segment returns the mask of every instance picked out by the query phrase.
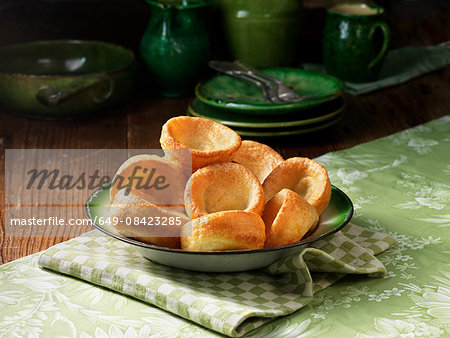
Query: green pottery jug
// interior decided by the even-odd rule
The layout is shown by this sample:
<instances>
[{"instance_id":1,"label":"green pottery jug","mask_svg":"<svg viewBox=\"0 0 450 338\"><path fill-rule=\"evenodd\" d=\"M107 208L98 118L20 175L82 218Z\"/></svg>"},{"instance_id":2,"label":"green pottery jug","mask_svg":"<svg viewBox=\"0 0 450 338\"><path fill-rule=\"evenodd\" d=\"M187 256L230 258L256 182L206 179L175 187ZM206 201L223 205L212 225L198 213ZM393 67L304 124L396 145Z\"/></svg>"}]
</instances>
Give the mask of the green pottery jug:
<instances>
[{"instance_id":1,"label":"green pottery jug","mask_svg":"<svg viewBox=\"0 0 450 338\"><path fill-rule=\"evenodd\" d=\"M300 43L301 25L301 18L303 10L303 0L215 0L215 10L217 18L217 22L220 26L218 29L231 59L239 59L259 68L283 66L291 66L295 64L295 56Z\"/></svg>"},{"instance_id":2,"label":"green pottery jug","mask_svg":"<svg viewBox=\"0 0 450 338\"><path fill-rule=\"evenodd\" d=\"M151 79L157 87L161 95L172 97L188 95L192 93L195 85L207 67L207 63L210 58L210 42L205 21L205 10L210 4L210 0L193 0L189 1L173 0L146 0L151 6L151 15L147 29L142 39L140 49L141 55L150 73Z\"/></svg>"}]
</instances>

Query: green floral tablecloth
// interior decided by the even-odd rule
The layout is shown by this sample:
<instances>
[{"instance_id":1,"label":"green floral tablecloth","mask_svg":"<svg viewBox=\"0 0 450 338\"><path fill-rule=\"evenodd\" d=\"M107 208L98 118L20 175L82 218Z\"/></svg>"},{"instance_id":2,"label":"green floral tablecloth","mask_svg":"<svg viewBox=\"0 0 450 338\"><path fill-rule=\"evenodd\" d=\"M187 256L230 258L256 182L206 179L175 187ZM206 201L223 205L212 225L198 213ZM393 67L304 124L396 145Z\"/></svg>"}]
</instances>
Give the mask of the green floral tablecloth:
<instances>
[{"instance_id":1,"label":"green floral tablecloth","mask_svg":"<svg viewBox=\"0 0 450 338\"><path fill-rule=\"evenodd\" d=\"M328 168L333 183L345 191L353 200L356 210L352 222L368 229L389 234L398 241L397 246L377 256L387 269L387 274L382 278L367 278L367 276L349 275L330 287L315 294L307 306L286 317L279 318L251 332L249 336L297 337L302 336L374 337L437 337L450 335L450 211L450 115L409 130L343 151L328 154L317 159ZM213 336L218 334L191 322L139 301L71 277L56 274L37 267L37 254L0 266L0 335L8 337L16 336L121 337L136 337Z\"/></svg>"}]
</instances>

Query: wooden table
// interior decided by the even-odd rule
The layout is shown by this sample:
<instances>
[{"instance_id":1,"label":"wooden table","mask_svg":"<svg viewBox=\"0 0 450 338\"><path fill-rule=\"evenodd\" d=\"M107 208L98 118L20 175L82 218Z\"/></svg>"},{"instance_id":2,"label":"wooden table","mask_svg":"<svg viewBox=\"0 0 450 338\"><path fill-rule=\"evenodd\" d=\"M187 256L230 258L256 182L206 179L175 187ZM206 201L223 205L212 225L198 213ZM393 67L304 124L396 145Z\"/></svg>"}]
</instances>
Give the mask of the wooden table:
<instances>
[{"instance_id":1,"label":"wooden table","mask_svg":"<svg viewBox=\"0 0 450 338\"><path fill-rule=\"evenodd\" d=\"M149 95L150 90L142 77L138 82L138 89L125 105L116 108L90 119L66 121L54 121L32 120L15 116L0 108L0 199L1 239L0 260L4 263L47 248L59 242L69 239L70 235L55 238L23 237L5 237L4 228L4 149L17 148L53 148L120 149L159 148L159 136L162 124L171 117L184 114L192 97L176 99L161 98ZM278 151L286 158L297 156L315 157L329 152L347 148L397 132L445 115L449 113L450 85L450 69L447 67L398 86L359 96L345 95L347 105L345 118L337 126L312 134L302 135L285 139L267 139L263 141ZM435 44L450 40L450 21L449 6L443 1L434 1L423 8L415 2L405 2L389 7L389 22L393 31L393 47L409 45ZM0 28L1 34L12 27L21 35L19 41L40 38L36 31L27 26L27 33L17 29L18 22L13 20L15 11L8 11L8 18ZM34 18L33 24L38 31L49 32L48 26ZM320 30L304 36L305 41L317 41ZM317 14L318 9L313 9L309 18L323 17L323 9ZM11 35L0 35L2 44L11 43ZM45 12L41 5L34 2L28 6L36 6ZM87 36L91 37L96 34L91 30ZM51 8L47 12L63 10ZM139 27L146 26L140 22ZM134 42L129 42L133 46Z\"/></svg>"}]
</instances>

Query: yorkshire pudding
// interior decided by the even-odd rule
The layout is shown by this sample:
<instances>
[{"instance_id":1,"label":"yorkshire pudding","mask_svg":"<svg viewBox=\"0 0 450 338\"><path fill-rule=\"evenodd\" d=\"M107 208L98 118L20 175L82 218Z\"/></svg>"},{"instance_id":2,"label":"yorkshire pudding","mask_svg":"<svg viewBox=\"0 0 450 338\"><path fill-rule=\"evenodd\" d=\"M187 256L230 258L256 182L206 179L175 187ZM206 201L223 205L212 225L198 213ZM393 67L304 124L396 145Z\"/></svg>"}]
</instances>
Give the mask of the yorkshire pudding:
<instances>
[{"instance_id":1,"label":"yorkshire pudding","mask_svg":"<svg viewBox=\"0 0 450 338\"><path fill-rule=\"evenodd\" d=\"M241 138L235 131L219 123L206 119L183 116L178 116L169 120L163 125L160 140L162 149L188 149L192 150L192 173L202 167L215 163L225 162L228 161L231 155L241 145ZM173 157L169 152L167 155ZM173 158L175 162L178 159Z\"/></svg>"},{"instance_id":2,"label":"yorkshire pudding","mask_svg":"<svg viewBox=\"0 0 450 338\"><path fill-rule=\"evenodd\" d=\"M284 160L282 156L270 147L261 143L253 141L245 140L241 144L237 151L232 154L231 161L238 163L251 170L262 184L264 180L276 166Z\"/></svg>"},{"instance_id":3,"label":"yorkshire pudding","mask_svg":"<svg viewBox=\"0 0 450 338\"><path fill-rule=\"evenodd\" d=\"M110 190L110 201L113 201L119 190L126 189L141 197L151 203L161 205L179 205L184 203L184 193L187 177L180 168L169 163L167 159L154 155L138 155L132 157L125 161L117 171Z\"/></svg>"},{"instance_id":4,"label":"yorkshire pudding","mask_svg":"<svg viewBox=\"0 0 450 338\"><path fill-rule=\"evenodd\" d=\"M265 238L265 226L260 216L254 213L250 212L234 210L229 211L223 211L206 215L195 219L190 223L185 224L182 231L181 244L181 249L189 251L214 251L263 249ZM190 234L189 226L193 226Z\"/></svg>"},{"instance_id":5,"label":"yorkshire pudding","mask_svg":"<svg viewBox=\"0 0 450 338\"><path fill-rule=\"evenodd\" d=\"M200 169L191 176L186 187L185 198L185 202L187 214L193 218L197 218L214 212L229 210L243 210L261 215L264 207L264 194L262 186L256 177L250 170L239 164L230 162L226 163L218 163Z\"/></svg>"},{"instance_id":6,"label":"yorkshire pudding","mask_svg":"<svg viewBox=\"0 0 450 338\"><path fill-rule=\"evenodd\" d=\"M275 194L285 188L291 189L307 200L313 206L314 206L319 214L323 212L327 207L331 197L331 184L326 169L316 161L307 158L299 157L295 157L284 161L277 166L269 175L263 183L265 198L266 202L273 198Z\"/></svg>"},{"instance_id":7,"label":"yorkshire pudding","mask_svg":"<svg viewBox=\"0 0 450 338\"><path fill-rule=\"evenodd\" d=\"M269 248L292 244L297 242L304 237L311 227L315 226L319 219L319 215L314 207L303 198L293 191L288 189L281 189L266 205L262 217L266 227L266 237L265 248Z\"/></svg>"},{"instance_id":8,"label":"yorkshire pudding","mask_svg":"<svg viewBox=\"0 0 450 338\"><path fill-rule=\"evenodd\" d=\"M110 206L110 220L115 229L124 236L136 239L143 242L155 245L172 248L180 248L180 233L182 226L190 220L185 214L179 211L177 207L171 208L163 208L152 204L133 193L133 191L127 194L125 189L121 189L116 195Z\"/></svg>"}]
</instances>

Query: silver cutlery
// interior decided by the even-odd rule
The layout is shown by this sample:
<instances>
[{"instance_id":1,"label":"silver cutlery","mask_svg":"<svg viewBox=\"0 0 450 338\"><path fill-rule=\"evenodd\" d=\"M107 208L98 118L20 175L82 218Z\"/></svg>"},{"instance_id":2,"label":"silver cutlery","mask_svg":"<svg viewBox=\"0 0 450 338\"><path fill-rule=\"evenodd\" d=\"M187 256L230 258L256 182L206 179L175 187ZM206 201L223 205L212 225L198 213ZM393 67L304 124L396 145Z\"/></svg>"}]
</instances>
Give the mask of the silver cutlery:
<instances>
[{"instance_id":1,"label":"silver cutlery","mask_svg":"<svg viewBox=\"0 0 450 338\"><path fill-rule=\"evenodd\" d=\"M276 89L277 95L282 101L287 102L298 102L312 97L302 97L281 81L278 79L258 70L255 68L239 60L234 61L234 65L235 64L248 74L251 74L259 78L264 79L273 83Z\"/></svg>"},{"instance_id":2,"label":"silver cutlery","mask_svg":"<svg viewBox=\"0 0 450 338\"><path fill-rule=\"evenodd\" d=\"M267 102L274 103L289 103L298 102L316 97L316 95L310 96L301 96L299 95L284 83L278 79L260 71L253 67L248 65L243 62L238 60L233 62L223 61L218 61L214 60L209 62L210 67L220 72L247 80L257 85L263 89L263 95Z\"/></svg>"},{"instance_id":3,"label":"silver cutlery","mask_svg":"<svg viewBox=\"0 0 450 338\"><path fill-rule=\"evenodd\" d=\"M238 69L240 68L231 62L225 61L216 61L214 60L209 62L209 66L217 71L218 71L227 75L243 79L256 85L262 89L262 93L265 100L269 103L284 103L277 95L277 91L271 82L265 79L249 74L245 71Z\"/></svg>"}]
</instances>

